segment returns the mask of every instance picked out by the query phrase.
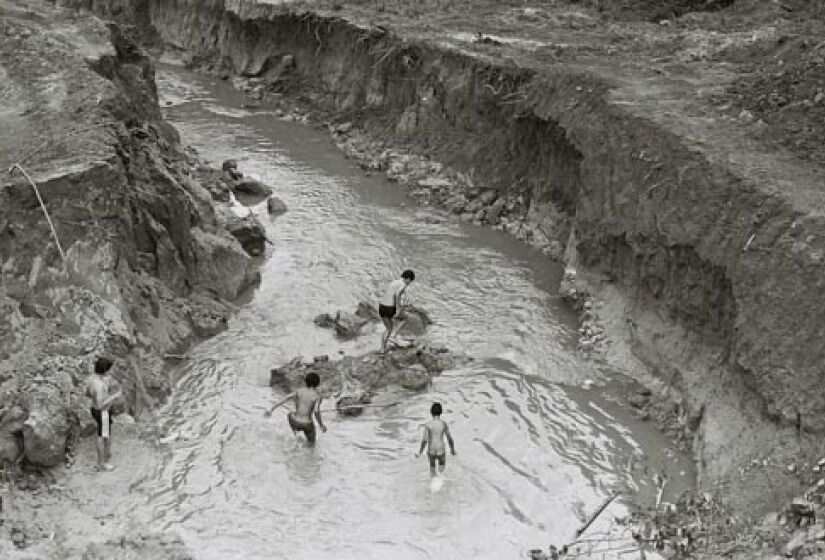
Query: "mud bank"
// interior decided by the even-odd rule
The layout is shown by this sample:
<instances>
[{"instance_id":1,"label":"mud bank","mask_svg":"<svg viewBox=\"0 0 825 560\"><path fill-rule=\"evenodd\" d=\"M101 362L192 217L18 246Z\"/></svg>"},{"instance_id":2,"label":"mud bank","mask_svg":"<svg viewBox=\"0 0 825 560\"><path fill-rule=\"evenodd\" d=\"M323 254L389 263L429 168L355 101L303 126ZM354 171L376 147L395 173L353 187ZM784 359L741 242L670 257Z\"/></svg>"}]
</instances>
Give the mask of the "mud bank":
<instances>
[{"instance_id":1,"label":"mud bank","mask_svg":"<svg viewBox=\"0 0 825 560\"><path fill-rule=\"evenodd\" d=\"M195 65L211 71L255 79L259 97L286 96L334 116L338 123L354 122L380 141L404 146L463 173L460 192L431 183L430 199L472 215L472 219L534 231L548 255L562 259L577 272L570 285L604 303L598 312L613 341L604 357L682 401L678 414L692 436L704 486L724 483L726 493L739 502L766 506L774 497L759 480L735 475L737 465L760 455L792 456L798 447L822 445L814 439L825 430L825 399L821 390L823 347L823 236L821 170L752 142L738 126L719 123L691 97L713 84L672 80L633 68L604 55L554 56L552 65L498 50L456 43L450 36L390 31L353 18L308 13L296 15L272 6L216 0L148 1L131 4L139 25L150 25L165 42L187 52ZM96 10L103 15L121 15L117 2L65 2ZM782 495L792 491L781 473L777 468L775 483ZM492 220L486 218L496 199L507 201ZM492 201L468 208L489 188Z\"/></svg>"},{"instance_id":2,"label":"mud bank","mask_svg":"<svg viewBox=\"0 0 825 560\"><path fill-rule=\"evenodd\" d=\"M178 352L197 339L223 330L235 299L258 279L250 258L227 230L227 212L216 212L216 201L226 189L219 172L204 167L179 144L177 133L159 114L152 62L115 27L85 15L70 15L38 3L2 2L0 117L0 165L4 169L0 191L0 463L50 467L70 461L75 439L93 433L94 426L82 391L95 357L104 353L116 359L114 374L123 385L129 416L135 418L167 397L170 383L163 371L163 355ZM21 172L4 172L17 163L34 179L54 228L54 235L35 192Z\"/></svg>"}]
</instances>

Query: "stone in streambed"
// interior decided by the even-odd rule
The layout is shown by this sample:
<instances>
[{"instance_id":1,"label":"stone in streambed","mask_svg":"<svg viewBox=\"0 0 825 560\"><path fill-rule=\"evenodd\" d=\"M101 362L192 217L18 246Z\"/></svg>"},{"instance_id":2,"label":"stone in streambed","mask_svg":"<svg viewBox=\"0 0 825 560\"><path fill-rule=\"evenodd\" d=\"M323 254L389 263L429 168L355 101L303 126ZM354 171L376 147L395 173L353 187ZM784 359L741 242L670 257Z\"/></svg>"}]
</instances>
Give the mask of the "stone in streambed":
<instances>
[{"instance_id":1,"label":"stone in streambed","mask_svg":"<svg viewBox=\"0 0 825 560\"><path fill-rule=\"evenodd\" d=\"M279 215L287 212L287 207L281 199L275 195L270 195L267 199L267 210L270 215Z\"/></svg>"},{"instance_id":2,"label":"stone in streambed","mask_svg":"<svg viewBox=\"0 0 825 560\"><path fill-rule=\"evenodd\" d=\"M336 408L338 413L342 416L348 416L352 417L359 416L363 413L363 406L359 405L369 404L371 402L369 396L363 394L358 396L346 396L339 398L336 402Z\"/></svg>"},{"instance_id":3,"label":"stone in streambed","mask_svg":"<svg viewBox=\"0 0 825 560\"><path fill-rule=\"evenodd\" d=\"M228 159L230 160L225 160L222 164L222 170L226 175L229 178L233 180L239 180L243 178L243 174L238 170L238 165L237 161L233 159Z\"/></svg>"},{"instance_id":4,"label":"stone in streambed","mask_svg":"<svg viewBox=\"0 0 825 560\"><path fill-rule=\"evenodd\" d=\"M253 196L267 197L272 194L272 189L268 186L260 181L249 178L244 178L231 184L232 192Z\"/></svg>"},{"instance_id":5,"label":"stone in streambed","mask_svg":"<svg viewBox=\"0 0 825 560\"><path fill-rule=\"evenodd\" d=\"M415 364L408 368L404 369L400 375L399 384L405 389L418 391L426 389L430 383L430 376L426 368L420 364Z\"/></svg>"},{"instance_id":6,"label":"stone in streambed","mask_svg":"<svg viewBox=\"0 0 825 560\"><path fill-rule=\"evenodd\" d=\"M251 256L260 256L264 251L267 238L263 227L254 216L249 215L244 217L237 217L233 219L227 225L227 229L238 241L246 252Z\"/></svg>"},{"instance_id":7,"label":"stone in streambed","mask_svg":"<svg viewBox=\"0 0 825 560\"><path fill-rule=\"evenodd\" d=\"M359 335L362 327L367 321L355 314L339 311L336 315L333 326L336 336L346 339L353 338Z\"/></svg>"},{"instance_id":8,"label":"stone in streambed","mask_svg":"<svg viewBox=\"0 0 825 560\"><path fill-rule=\"evenodd\" d=\"M495 225L498 222L501 215L505 208L506 203L503 199L499 199L491 205L487 210L484 219L487 224Z\"/></svg>"},{"instance_id":9,"label":"stone in streambed","mask_svg":"<svg viewBox=\"0 0 825 560\"><path fill-rule=\"evenodd\" d=\"M323 328L332 328L336 330L336 335L342 338L352 338L359 335L362 327L370 321L376 321L380 319L376 308L368 302L360 302L354 314L341 310L333 314L326 313L319 315L314 319L314 323ZM432 321L426 311L414 306L406 306L399 313L399 319L404 317L404 323L397 334L402 337L417 337L423 335Z\"/></svg>"}]
</instances>

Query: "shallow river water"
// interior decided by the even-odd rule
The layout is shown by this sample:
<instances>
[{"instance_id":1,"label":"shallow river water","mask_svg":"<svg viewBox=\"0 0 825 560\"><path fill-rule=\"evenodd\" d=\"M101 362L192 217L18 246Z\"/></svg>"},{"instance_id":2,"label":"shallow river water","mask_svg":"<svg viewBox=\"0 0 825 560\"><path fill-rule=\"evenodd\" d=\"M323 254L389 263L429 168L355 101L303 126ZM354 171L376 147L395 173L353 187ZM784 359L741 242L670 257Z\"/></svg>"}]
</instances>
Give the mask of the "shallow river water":
<instances>
[{"instance_id":1,"label":"shallow river water","mask_svg":"<svg viewBox=\"0 0 825 560\"><path fill-rule=\"evenodd\" d=\"M214 165L233 157L243 172L271 184L290 210L272 221L262 205L256 207L274 243L261 265L263 283L231 320L228 331L194 348L186 365L175 371L176 391L160 414L162 431L169 436L154 469L132 485L140 499L131 514L145 527L178 531L199 558L379 559L519 558L530 548L568 541L584 518L615 490L651 493L650 473L665 470L682 482L691 478L689 462L665 450L668 444L653 428L589 391L576 388L583 380L603 376L596 366L576 355L573 318L554 293L561 271L539 253L500 232L459 223L444 213L411 205L400 187L381 178L367 177L336 150L325 133L266 113L240 110L243 98L226 84L168 67L159 72L161 101L183 139ZM429 311L435 322L428 338L479 358L471 367L445 372L428 393L404 395L400 406L373 410L354 420L327 414L328 429L314 449L306 448L287 428L284 411L264 420L261 412L281 395L267 387L269 370L298 356L354 354L376 349L381 335L377 326L353 342L343 343L312 323L318 313L354 308L359 300L372 299L406 267L419 275L410 292L412 300ZM459 455L449 458L445 485L439 493L430 492L426 460L413 458L432 401L443 402ZM592 535L603 535L627 509L620 498L594 526Z\"/></svg>"}]
</instances>

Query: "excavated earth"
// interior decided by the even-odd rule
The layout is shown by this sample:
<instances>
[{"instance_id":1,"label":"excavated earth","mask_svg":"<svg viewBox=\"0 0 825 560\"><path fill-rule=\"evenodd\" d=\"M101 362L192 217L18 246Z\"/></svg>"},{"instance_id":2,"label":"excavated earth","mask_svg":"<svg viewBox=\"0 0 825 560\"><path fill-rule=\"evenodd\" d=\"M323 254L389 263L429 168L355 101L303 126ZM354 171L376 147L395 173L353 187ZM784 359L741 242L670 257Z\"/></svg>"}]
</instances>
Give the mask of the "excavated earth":
<instances>
[{"instance_id":1,"label":"excavated earth","mask_svg":"<svg viewBox=\"0 0 825 560\"><path fill-rule=\"evenodd\" d=\"M88 16L75 16L39 2L0 2L0 211L0 465L4 482L25 488L30 481L34 496L48 490L48 478L36 477L37 469L72 463L75 442L95 432L82 390L97 355L108 355L116 361L113 374L123 386L128 412L116 421L126 425L166 398L170 384L164 369L164 357L223 329L233 307L229 304L255 283L258 276L250 256L227 229L238 222L225 203L230 193L219 171L206 168L180 145L176 131L161 119L151 61L114 26ZM160 551L168 549L168 557L186 557L185 548L172 537L147 535L82 551L53 548L50 556L63 558L75 553L91 558L163 557ZM0 558L14 557L14 549L46 536L25 520L25 499L10 493L1 519ZM16 481L6 478L22 469L29 473Z\"/></svg>"},{"instance_id":2,"label":"excavated earth","mask_svg":"<svg viewBox=\"0 0 825 560\"><path fill-rule=\"evenodd\" d=\"M227 0L58 0L57 5L81 8L131 26L130 34L183 56L194 67L229 78L250 94L250 106L300 107L329 124L338 145L370 171L382 171L407 186L421 203L444 205L461 218L507 230L567 265L563 290L606 335L585 341L595 357L640 380L671 404L700 468L700 486L755 517L802 491L798 465L825 452L825 394L822 390L825 324L825 235L821 114L825 105L820 63L822 15L809 3L698 2L638 3L633 10L604 10L603 3L482 2L399 4L356 2L309 5ZM213 251L222 237L180 166L166 161L163 144L175 145L145 97L126 99L118 86L142 74L134 52L120 50L80 75L3 82L4 166L24 158L53 191L67 190L53 209L68 259L84 297L114 300L125 327L90 350L122 346L171 347L182 339L181 317L145 317L147 310L175 306L127 305L144 297L138 287L146 285L184 309L205 292L232 297L247 279L204 268L199 251ZM16 246L28 248L30 258L8 259L9 228L0 231L7 297L17 317L4 333L35 332L37 337L77 321L39 317L56 306L70 315L74 295L53 272L60 260L29 190L19 181L4 188L1 212L11 203L26 211L33 229L13 228ZM62 134L103 121L113 126L85 131L71 140L84 149L28 154L25 137L50 122L39 114L65 115L74 98L72 123L57 122ZM51 175L78 165L107 188L84 192L76 180ZM121 242L83 245L77 222L93 224ZM180 198L165 205L152 195L157 183L136 172L136 162ZM26 302L21 294L33 281L51 299ZM142 204L131 206L119 186L128 176ZM38 21L54 41L80 41ZM89 26L108 37L101 25L79 16L72 24ZM17 2L13 22L34 19ZM160 322L164 328L140 338L141 326ZM26 112L23 100L44 99L38 111ZM29 36L9 31L0 40L26 42ZM72 95L90 82L95 84L95 96ZM153 158L141 152L149 142L159 153ZM187 220L167 219L186 207ZM32 84L57 90L20 91ZM3 61L4 76L14 76L10 62ZM694 13L697 4L720 12ZM23 65L27 72L55 71ZM87 200L85 211L68 205ZM87 332L72 325L72 337Z\"/></svg>"}]
</instances>

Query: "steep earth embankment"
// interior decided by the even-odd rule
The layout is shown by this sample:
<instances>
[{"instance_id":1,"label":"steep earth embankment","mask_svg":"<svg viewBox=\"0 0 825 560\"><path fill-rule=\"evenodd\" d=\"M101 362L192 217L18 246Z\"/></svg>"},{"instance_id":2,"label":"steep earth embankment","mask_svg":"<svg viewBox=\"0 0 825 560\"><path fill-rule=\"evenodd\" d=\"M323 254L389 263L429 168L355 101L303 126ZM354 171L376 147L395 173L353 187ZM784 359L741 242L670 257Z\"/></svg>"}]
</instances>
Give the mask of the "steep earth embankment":
<instances>
[{"instance_id":1,"label":"steep earth embankment","mask_svg":"<svg viewBox=\"0 0 825 560\"><path fill-rule=\"evenodd\" d=\"M777 40L777 28L702 32L699 18L675 32L667 26L638 27L621 33L585 13L545 13L543 7L524 7L520 30L544 29L543 41L496 37L476 40L446 28L421 31L422 25L399 19L396 32L369 23L362 11L296 14L274 6L236 0L143 0L137 10L165 42L188 52L192 62L207 70L249 78L259 98L286 96L333 115L337 122L352 121L378 138L427 155L464 174L458 183L427 183L431 200L480 222L486 221L528 238L578 271L574 284L607 302L599 312L613 339L604 356L638 377L648 368L663 387L681 400L677 414L692 436L705 487L723 483L728 496L740 503L774 507L780 495L796 489L783 483L784 461L802 447L818 448L825 425L825 394L821 389L823 374L825 231L822 168L755 140L753 123L727 118L709 99L737 76L726 56L744 43L766 45ZM774 459L767 477L742 476L738 466L767 457ZM116 15L118 2L71 0L59 3L92 8L105 15ZM387 165L380 157L372 168ZM461 193L444 185L461 185Z\"/></svg>"},{"instance_id":2,"label":"steep earth embankment","mask_svg":"<svg viewBox=\"0 0 825 560\"><path fill-rule=\"evenodd\" d=\"M220 172L205 169L179 145L176 131L161 119L152 65L146 56L122 36L119 29L87 15L72 15L42 3L0 2L0 265L0 465L24 463L46 467L62 464L74 437L93 433L94 426L82 390L95 358L103 353L116 359L114 374L123 385L129 414L135 417L167 396L170 383L162 369L164 353L179 351L197 337L214 334L225 326L231 302L258 277L248 256L216 215L212 192L221 195ZM5 172L16 163L35 181L54 228L55 238L34 189L19 168Z\"/></svg>"}]
</instances>

